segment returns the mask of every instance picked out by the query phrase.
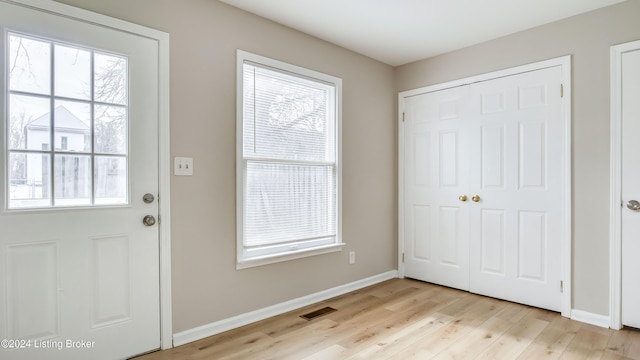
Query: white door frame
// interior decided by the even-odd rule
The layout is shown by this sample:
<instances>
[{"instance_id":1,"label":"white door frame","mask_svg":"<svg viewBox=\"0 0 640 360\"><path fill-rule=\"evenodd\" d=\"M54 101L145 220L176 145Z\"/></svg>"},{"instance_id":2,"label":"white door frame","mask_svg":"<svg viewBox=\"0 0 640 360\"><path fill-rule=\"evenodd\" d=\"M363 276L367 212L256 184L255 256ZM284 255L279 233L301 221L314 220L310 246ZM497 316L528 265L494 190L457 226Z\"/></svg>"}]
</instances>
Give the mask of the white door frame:
<instances>
[{"instance_id":1,"label":"white door frame","mask_svg":"<svg viewBox=\"0 0 640 360\"><path fill-rule=\"evenodd\" d=\"M169 34L164 32L64 4L48 0L0 0L1 1L30 7L68 18L145 37L156 41L158 45L158 61L159 65L158 76L158 112L159 116L158 125L159 196L158 197L159 213L160 289L160 332L161 348L165 349L173 347L172 332L171 278L170 185L170 151L169 132L170 128L169 95Z\"/></svg>"},{"instance_id":2,"label":"white door frame","mask_svg":"<svg viewBox=\"0 0 640 360\"><path fill-rule=\"evenodd\" d=\"M622 328L621 309L622 275L621 271L622 263L622 209L621 205L622 193L622 67L622 57L625 52L640 50L640 40L628 43L612 46L610 50L610 136L610 262L610 327L617 330Z\"/></svg>"},{"instance_id":3,"label":"white door frame","mask_svg":"<svg viewBox=\"0 0 640 360\"><path fill-rule=\"evenodd\" d=\"M400 92L398 96L398 151L399 157L398 186L399 192L398 217L398 274L399 278L404 278L404 175L404 148L405 144L403 120L404 104L404 98L421 94L498 78L561 65L564 105L562 111L563 127L565 131L564 146L565 154L563 168L564 181L563 186L562 206L564 215L563 223L562 252L562 267L563 288L561 306L561 315L567 317L571 317L572 291L572 210L571 185L572 181L571 172L571 88L571 55L542 61L452 81Z\"/></svg>"}]
</instances>

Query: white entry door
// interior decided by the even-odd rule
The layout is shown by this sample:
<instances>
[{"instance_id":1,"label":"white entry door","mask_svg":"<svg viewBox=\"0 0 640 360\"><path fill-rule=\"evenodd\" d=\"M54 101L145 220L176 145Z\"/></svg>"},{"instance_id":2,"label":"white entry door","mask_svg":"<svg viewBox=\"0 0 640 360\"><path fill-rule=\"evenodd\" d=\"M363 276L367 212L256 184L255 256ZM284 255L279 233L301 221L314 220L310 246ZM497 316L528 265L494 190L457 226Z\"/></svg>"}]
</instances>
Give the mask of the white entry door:
<instances>
[{"instance_id":1,"label":"white entry door","mask_svg":"<svg viewBox=\"0 0 640 360\"><path fill-rule=\"evenodd\" d=\"M150 216L158 215L158 199L142 200L146 193L157 199L158 189L158 46L156 41L75 19L0 1L0 44L3 86L0 106L2 117L2 207L0 215L0 327L0 359L118 359L160 348L159 297L159 231Z\"/></svg>"},{"instance_id":2,"label":"white entry door","mask_svg":"<svg viewBox=\"0 0 640 360\"><path fill-rule=\"evenodd\" d=\"M473 133L471 137L471 194L477 197L470 204L471 219L470 246L470 288L472 292L557 311L561 311L561 301L563 213L564 156L564 125L562 119L561 84L561 68L558 66L472 84L470 99L472 110Z\"/></svg>"},{"instance_id":3,"label":"white entry door","mask_svg":"<svg viewBox=\"0 0 640 360\"><path fill-rule=\"evenodd\" d=\"M403 134L403 217L405 276L499 298L559 311L562 306L561 284L564 223L563 207L565 175L565 165L568 161L565 149L566 132L562 114L561 87L562 71L560 65L442 90L404 97L401 105L404 113Z\"/></svg>"},{"instance_id":4,"label":"white entry door","mask_svg":"<svg viewBox=\"0 0 640 360\"><path fill-rule=\"evenodd\" d=\"M404 170L405 276L464 290L469 290L469 209L467 205L470 173L469 152L469 86L463 86L404 98Z\"/></svg>"},{"instance_id":5,"label":"white entry door","mask_svg":"<svg viewBox=\"0 0 640 360\"><path fill-rule=\"evenodd\" d=\"M621 317L623 325L640 328L640 264L638 260L640 253L640 202L640 160L640 102L640 49L623 53L621 66L622 72L621 90L622 118L622 199L623 205L621 217L622 225L622 278Z\"/></svg>"}]
</instances>

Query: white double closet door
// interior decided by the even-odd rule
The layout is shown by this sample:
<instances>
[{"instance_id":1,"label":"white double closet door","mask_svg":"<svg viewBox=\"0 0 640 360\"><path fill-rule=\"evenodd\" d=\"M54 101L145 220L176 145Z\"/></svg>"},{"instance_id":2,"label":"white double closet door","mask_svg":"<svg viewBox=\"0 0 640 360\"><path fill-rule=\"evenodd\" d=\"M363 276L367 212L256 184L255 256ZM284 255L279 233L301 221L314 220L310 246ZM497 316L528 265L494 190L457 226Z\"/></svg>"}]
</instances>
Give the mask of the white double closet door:
<instances>
[{"instance_id":1,"label":"white double closet door","mask_svg":"<svg viewBox=\"0 0 640 360\"><path fill-rule=\"evenodd\" d=\"M563 169L563 135L561 87L562 68L557 66L404 98L402 105L405 119L403 125L403 210L405 266L405 276L485 295L557 311L561 310L561 240L563 225L562 203Z\"/></svg>"}]
</instances>

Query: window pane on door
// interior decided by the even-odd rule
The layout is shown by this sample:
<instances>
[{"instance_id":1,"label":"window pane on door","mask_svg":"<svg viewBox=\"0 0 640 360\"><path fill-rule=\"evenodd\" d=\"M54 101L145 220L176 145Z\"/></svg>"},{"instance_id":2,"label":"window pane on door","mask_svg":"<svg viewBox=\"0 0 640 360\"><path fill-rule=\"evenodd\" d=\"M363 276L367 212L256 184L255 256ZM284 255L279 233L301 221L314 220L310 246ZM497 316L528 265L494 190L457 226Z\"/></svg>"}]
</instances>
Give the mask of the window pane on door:
<instances>
[{"instance_id":1,"label":"window pane on door","mask_svg":"<svg viewBox=\"0 0 640 360\"><path fill-rule=\"evenodd\" d=\"M91 100L91 90L90 86L91 80L91 55L90 51L68 46L56 45L54 49L55 55L55 95L58 96L78 99Z\"/></svg>"},{"instance_id":2,"label":"window pane on door","mask_svg":"<svg viewBox=\"0 0 640 360\"><path fill-rule=\"evenodd\" d=\"M68 206L91 205L91 157L83 155L56 155L54 164L55 174L54 180L55 206Z\"/></svg>"},{"instance_id":3,"label":"window pane on door","mask_svg":"<svg viewBox=\"0 0 640 360\"><path fill-rule=\"evenodd\" d=\"M95 204L104 205L125 204L127 200L127 161L125 157L95 156L95 175L94 179L95 185Z\"/></svg>"},{"instance_id":4,"label":"window pane on door","mask_svg":"<svg viewBox=\"0 0 640 360\"><path fill-rule=\"evenodd\" d=\"M51 90L51 43L20 36L9 35L9 77L10 81L9 90L27 92L37 94L49 95Z\"/></svg>"},{"instance_id":5,"label":"window pane on door","mask_svg":"<svg viewBox=\"0 0 640 360\"><path fill-rule=\"evenodd\" d=\"M35 208L51 206L51 186L50 182L51 164L49 154L32 154L11 152L9 155L9 167L8 171L9 179L9 204L10 208Z\"/></svg>"},{"instance_id":6,"label":"window pane on door","mask_svg":"<svg viewBox=\"0 0 640 360\"><path fill-rule=\"evenodd\" d=\"M127 105L127 90L128 86L127 81L127 58L99 53L95 53L94 89L95 95L95 101L105 103Z\"/></svg>"},{"instance_id":7,"label":"window pane on door","mask_svg":"<svg viewBox=\"0 0 640 360\"><path fill-rule=\"evenodd\" d=\"M105 154L126 154L127 144L127 119L126 108L119 106L104 106L100 105L95 107L95 152Z\"/></svg>"},{"instance_id":8,"label":"window pane on door","mask_svg":"<svg viewBox=\"0 0 640 360\"><path fill-rule=\"evenodd\" d=\"M55 150L74 152L91 152L91 142L87 141L91 136L91 108L90 104L86 102L66 101L57 100L55 103L54 117L55 131ZM67 146L65 149L62 145L62 138L67 138Z\"/></svg>"},{"instance_id":9,"label":"window pane on door","mask_svg":"<svg viewBox=\"0 0 640 360\"><path fill-rule=\"evenodd\" d=\"M10 150L48 150L50 142L50 128L51 120L49 112L50 110L50 100L47 98L10 94L9 107L8 146Z\"/></svg>"}]
</instances>

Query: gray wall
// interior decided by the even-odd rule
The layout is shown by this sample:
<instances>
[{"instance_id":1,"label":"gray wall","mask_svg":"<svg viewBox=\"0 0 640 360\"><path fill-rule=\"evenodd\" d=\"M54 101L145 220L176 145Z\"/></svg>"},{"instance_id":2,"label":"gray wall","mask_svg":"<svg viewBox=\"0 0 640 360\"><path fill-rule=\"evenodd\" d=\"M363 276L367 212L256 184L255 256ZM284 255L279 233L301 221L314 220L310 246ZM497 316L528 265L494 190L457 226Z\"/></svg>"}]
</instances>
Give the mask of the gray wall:
<instances>
[{"instance_id":1,"label":"gray wall","mask_svg":"<svg viewBox=\"0 0 640 360\"><path fill-rule=\"evenodd\" d=\"M396 237L395 185L394 72L392 67L247 13L213 0L63 0L62 2L168 32L171 38L171 156L192 156L194 160L194 177L172 177L172 256L174 332L178 332L396 269ZM235 61L237 48L340 77L343 82L343 239L348 245L340 252L236 271L235 266L235 103ZM356 265L348 265L348 251L356 251Z\"/></svg>"},{"instance_id":2,"label":"gray wall","mask_svg":"<svg viewBox=\"0 0 640 360\"><path fill-rule=\"evenodd\" d=\"M402 91L565 55L572 55L573 122L572 127L573 193L573 308L607 316L609 312L609 137L609 50L612 45L640 39L640 0L629 1L453 52L396 68L396 90Z\"/></svg>"}]
</instances>

